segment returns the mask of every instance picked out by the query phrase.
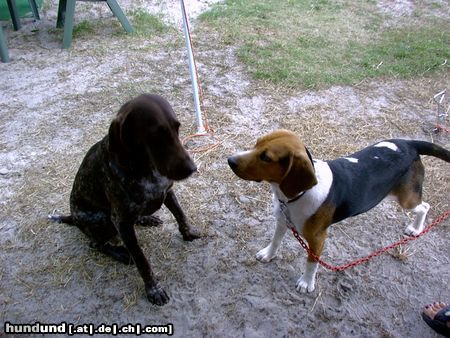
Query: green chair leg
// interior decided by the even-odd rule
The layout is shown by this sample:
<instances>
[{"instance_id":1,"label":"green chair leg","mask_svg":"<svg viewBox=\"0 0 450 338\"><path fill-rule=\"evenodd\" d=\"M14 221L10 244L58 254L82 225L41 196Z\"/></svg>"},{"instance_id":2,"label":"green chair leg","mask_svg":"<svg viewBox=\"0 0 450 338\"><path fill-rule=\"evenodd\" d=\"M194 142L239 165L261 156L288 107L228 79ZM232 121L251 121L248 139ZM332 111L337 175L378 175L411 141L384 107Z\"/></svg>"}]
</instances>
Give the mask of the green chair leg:
<instances>
[{"instance_id":1,"label":"green chair leg","mask_svg":"<svg viewBox=\"0 0 450 338\"><path fill-rule=\"evenodd\" d=\"M3 29L1 25L0 26L0 59L4 62L9 62L10 60L7 46L5 37L3 33Z\"/></svg>"},{"instance_id":2,"label":"green chair leg","mask_svg":"<svg viewBox=\"0 0 450 338\"><path fill-rule=\"evenodd\" d=\"M71 46L73 30L74 23L74 19L75 5L76 0L59 0L58 12L56 28L60 28L64 27L63 48L66 49ZM133 32L133 28L118 4L116 0L92 0L95 1L106 1L113 14L117 17L124 29L127 33Z\"/></svg>"},{"instance_id":3,"label":"green chair leg","mask_svg":"<svg viewBox=\"0 0 450 338\"><path fill-rule=\"evenodd\" d=\"M133 32L133 29L127 18L121 9L116 0L106 0L109 7L113 13L118 19L122 25L125 31L129 33Z\"/></svg>"},{"instance_id":4,"label":"green chair leg","mask_svg":"<svg viewBox=\"0 0 450 338\"><path fill-rule=\"evenodd\" d=\"M19 30L21 27L18 10L17 11L17 6L15 0L7 0L7 2L12 20L13 24L14 30Z\"/></svg>"},{"instance_id":5,"label":"green chair leg","mask_svg":"<svg viewBox=\"0 0 450 338\"><path fill-rule=\"evenodd\" d=\"M40 18L37 5L36 0L29 0L29 4L31 8L33 15L36 20L40 20Z\"/></svg>"},{"instance_id":6,"label":"green chair leg","mask_svg":"<svg viewBox=\"0 0 450 338\"><path fill-rule=\"evenodd\" d=\"M67 1L65 0L60 0L59 2L58 9L57 22L56 27L59 28L63 28L64 26L65 10L66 12Z\"/></svg>"},{"instance_id":7,"label":"green chair leg","mask_svg":"<svg viewBox=\"0 0 450 338\"><path fill-rule=\"evenodd\" d=\"M70 47L72 40L72 39L74 20L75 4L76 0L64 0L67 1L63 20L64 20L64 28L63 45L63 49L66 49Z\"/></svg>"}]
</instances>

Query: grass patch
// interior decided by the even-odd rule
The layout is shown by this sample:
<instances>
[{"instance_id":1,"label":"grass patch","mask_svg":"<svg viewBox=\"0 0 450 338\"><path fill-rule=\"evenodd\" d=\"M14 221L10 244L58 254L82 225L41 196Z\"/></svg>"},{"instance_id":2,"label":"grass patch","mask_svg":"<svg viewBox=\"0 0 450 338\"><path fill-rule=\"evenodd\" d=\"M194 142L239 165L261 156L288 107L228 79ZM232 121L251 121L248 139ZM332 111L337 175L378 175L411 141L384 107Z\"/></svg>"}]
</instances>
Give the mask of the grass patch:
<instances>
[{"instance_id":1,"label":"grass patch","mask_svg":"<svg viewBox=\"0 0 450 338\"><path fill-rule=\"evenodd\" d=\"M164 34L170 31L171 27L167 25L157 16L149 13L143 9L137 9L130 12L129 15L132 19L131 20L133 27L135 30L136 34L144 36L151 36Z\"/></svg>"},{"instance_id":2,"label":"grass patch","mask_svg":"<svg viewBox=\"0 0 450 338\"><path fill-rule=\"evenodd\" d=\"M90 21L84 20L74 26L73 31L73 36L76 37L80 37L92 34L95 32L95 24Z\"/></svg>"},{"instance_id":3,"label":"grass patch","mask_svg":"<svg viewBox=\"0 0 450 338\"><path fill-rule=\"evenodd\" d=\"M367 50L363 53L360 65L364 69L368 76L377 76L378 74L391 76L410 77L417 75L422 75L429 71L438 69L444 62L450 58L450 32L441 30L437 27L433 28L425 28L419 29L413 28L397 30L389 30L381 34L380 40L366 46ZM377 69L373 68L375 64L381 65Z\"/></svg>"},{"instance_id":4,"label":"grass patch","mask_svg":"<svg viewBox=\"0 0 450 338\"><path fill-rule=\"evenodd\" d=\"M449 44L450 29L443 22L424 20L423 25L417 25L413 27L387 28L383 26L383 17L379 14L374 1L326 0L292 0L288 1L268 0L263 2L255 0L229 0L214 6L211 10L200 17L204 25L205 34L214 29L222 39L221 43L238 46L237 55L255 78L296 87L317 87L336 84L354 84L366 78L377 77L400 77L405 78L433 71L438 68L450 57Z\"/></svg>"}]
</instances>

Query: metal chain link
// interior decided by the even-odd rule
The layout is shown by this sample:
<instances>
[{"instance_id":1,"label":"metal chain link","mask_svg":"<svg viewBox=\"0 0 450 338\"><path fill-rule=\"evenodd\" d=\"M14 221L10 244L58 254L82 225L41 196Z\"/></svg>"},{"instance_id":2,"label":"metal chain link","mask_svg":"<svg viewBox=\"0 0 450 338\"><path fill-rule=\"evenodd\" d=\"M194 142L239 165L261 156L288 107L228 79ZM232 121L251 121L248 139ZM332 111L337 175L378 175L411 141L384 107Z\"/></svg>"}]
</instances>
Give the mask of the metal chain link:
<instances>
[{"instance_id":1,"label":"metal chain link","mask_svg":"<svg viewBox=\"0 0 450 338\"><path fill-rule=\"evenodd\" d=\"M311 250L308 245L301 237L295 228L288 214L286 214L287 206L284 202L280 202L281 210L286 218L286 224L291 230L295 238L299 241L300 245L304 248L311 257L321 265L326 268L333 271L342 271L355 266L366 262L377 256L378 256L394 248L395 247L417 239L429 232L432 228L443 221L450 216L450 209L445 212L432 221L419 235L407 237L392 244L383 248L379 249L365 257L356 260L346 264L338 266L334 266L321 260L319 255L318 255Z\"/></svg>"}]
</instances>

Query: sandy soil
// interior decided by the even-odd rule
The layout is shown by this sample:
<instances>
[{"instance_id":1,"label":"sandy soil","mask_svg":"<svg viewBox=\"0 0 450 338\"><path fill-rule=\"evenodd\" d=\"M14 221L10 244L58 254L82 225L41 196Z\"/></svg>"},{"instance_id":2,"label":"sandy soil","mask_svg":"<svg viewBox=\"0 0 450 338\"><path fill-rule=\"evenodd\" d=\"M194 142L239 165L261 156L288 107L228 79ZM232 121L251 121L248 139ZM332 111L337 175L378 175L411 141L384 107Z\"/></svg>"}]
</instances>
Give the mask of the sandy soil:
<instances>
[{"instance_id":1,"label":"sandy soil","mask_svg":"<svg viewBox=\"0 0 450 338\"><path fill-rule=\"evenodd\" d=\"M173 323L176 337L222 336L375 337L436 337L420 317L421 306L436 300L450 302L450 233L448 219L419 239L367 263L339 273L319 269L316 292L302 295L295 290L295 283L304 268L305 253L292 236L286 236L278 258L267 264L256 262L255 253L269 243L274 227L268 185L239 181L227 167L226 157L238 150L249 148L259 135L281 127L298 132L317 158L331 159L385 138L402 137L432 140L450 148L449 134L434 135L429 128L436 121L437 108L431 97L443 89L450 90L449 72L445 65L435 74L412 80L388 80L366 81L355 86L336 86L315 91L287 89L252 80L235 56L234 47L221 45L219 37L194 32L200 76L205 96L204 106L216 134L187 143L188 148L218 145L215 149L193 154L201 173L175 186L180 202L191 219L203 233L203 238L191 243L183 242L171 215L164 209L157 213L165 221L161 228L137 229L140 242L159 279L170 295L172 301L163 307L152 306L145 298L142 282L134 266L123 266L89 249L87 240L76 228L47 222L46 215L56 209L67 213L69 195L74 175L87 149L105 134L112 118L122 103L141 92L154 92L165 96L173 105L182 123L183 137L195 132L192 97L182 33L178 30L149 39L124 33L104 4L77 3L76 20L100 21L94 33L75 37L71 50L61 50L62 31L54 29L57 6L54 2L43 11L41 22L25 20L23 29L14 33L9 24L6 29L12 62L0 66L0 333L5 322L22 323L137 323L148 325ZM332 226L323 258L335 264L343 264L402 238L403 229L413 216L386 202L368 213ZM448 164L433 158L424 158L427 174L424 198L432 207L427 222L450 208ZM125 9L145 7L179 28L177 1L125 1L119 1ZM189 1L188 9L193 18L214 1Z\"/></svg>"}]
</instances>

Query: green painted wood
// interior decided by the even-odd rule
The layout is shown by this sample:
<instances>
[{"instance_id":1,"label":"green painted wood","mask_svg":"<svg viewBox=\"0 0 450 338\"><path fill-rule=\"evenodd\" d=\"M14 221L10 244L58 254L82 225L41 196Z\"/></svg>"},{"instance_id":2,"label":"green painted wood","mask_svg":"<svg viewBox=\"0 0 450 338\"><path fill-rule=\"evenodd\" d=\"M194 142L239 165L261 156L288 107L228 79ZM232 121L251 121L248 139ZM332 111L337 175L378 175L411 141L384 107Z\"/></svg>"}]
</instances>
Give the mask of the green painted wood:
<instances>
[{"instance_id":1,"label":"green painted wood","mask_svg":"<svg viewBox=\"0 0 450 338\"><path fill-rule=\"evenodd\" d=\"M63 28L64 26L64 20L66 8L67 2L66 0L60 0L59 2L58 9L57 22L56 27L59 28Z\"/></svg>"},{"instance_id":2,"label":"green painted wood","mask_svg":"<svg viewBox=\"0 0 450 338\"><path fill-rule=\"evenodd\" d=\"M66 49L70 47L72 40L73 28L74 20L75 4L76 0L67 0L67 1L64 18L64 26L63 45L63 49Z\"/></svg>"},{"instance_id":3,"label":"green painted wood","mask_svg":"<svg viewBox=\"0 0 450 338\"><path fill-rule=\"evenodd\" d=\"M4 35L2 26L0 24L0 59L4 62L10 62L10 60L8 50L6 43L6 40Z\"/></svg>"},{"instance_id":4,"label":"green painted wood","mask_svg":"<svg viewBox=\"0 0 450 338\"><path fill-rule=\"evenodd\" d=\"M9 10L13 24L14 30L19 30L21 27L19 16L19 11L18 13L17 5L15 0L7 0L7 2Z\"/></svg>"},{"instance_id":5,"label":"green painted wood","mask_svg":"<svg viewBox=\"0 0 450 338\"><path fill-rule=\"evenodd\" d=\"M127 18L118 4L116 0L106 0L109 7L113 13L118 19L122 25L125 31L129 33L133 32L133 29Z\"/></svg>"},{"instance_id":6,"label":"green painted wood","mask_svg":"<svg viewBox=\"0 0 450 338\"><path fill-rule=\"evenodd\" d=\"M40 20L40 18L38 10L38 6L36 2L36 0L29 0L29 4L34 17L36 20Z\"/></svg>"},{"instance_id":7,"label":"green painted wood","mask_svg":"<svg viewBox=\"0 0 450 338\"><path fill-rule=\"evenodd\" d=\"M64 28L63 43L63 49L70 48L72 40L73 28L74 24L75 0L59 0L58 12L56 28ZM126 32L130 33L134 31L133 28L125 15L116 0L91 0L94 1L99 1L106 2L113 13L118 19Z\"/></svg>"},{"instance_id":8,"label":"green painted wood","mask_svg":"<svg viewBox=\"0 0 450 338\"><path fill-rule=\"evenodd\" d=\"M39 19L33 12L32 6L33 8L35 4L38 11L42 6L44 0L15 0L19 18L28 17L32 15L37 19ZM0 0L0 21L6 21L11 19L11 17L7 0Z\"/></svg>"}]
</instances>

